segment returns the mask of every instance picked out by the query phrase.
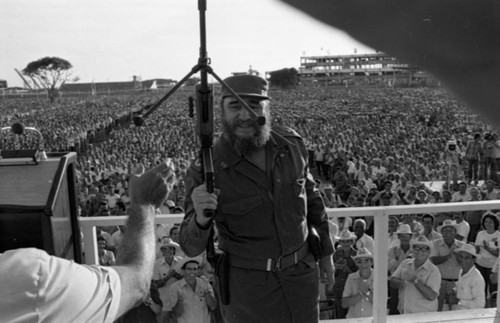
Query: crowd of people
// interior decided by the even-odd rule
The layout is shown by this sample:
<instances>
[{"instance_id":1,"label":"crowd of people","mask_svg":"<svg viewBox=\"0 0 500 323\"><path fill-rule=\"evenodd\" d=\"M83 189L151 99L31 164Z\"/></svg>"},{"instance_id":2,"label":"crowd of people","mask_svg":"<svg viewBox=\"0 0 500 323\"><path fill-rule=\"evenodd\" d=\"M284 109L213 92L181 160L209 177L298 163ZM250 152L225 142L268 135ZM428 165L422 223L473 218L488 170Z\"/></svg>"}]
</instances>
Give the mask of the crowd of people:
<instances>
[{"instance_id":1,"label":"crowd of people","mask_svg":"<svg viewBox=\"0 0 500 323\"><path fill-rule=\"evenodd\" d=\"M305 139L309 152L309 164L327 207L332 208L457 202L499 199L497 172L500 161L500 144L490 125L472 113L442 89L424 88L337 88L299 88L294 90L271 90L274 122L294 128ZM187 168L199 153L196 120L189 117L187 96L195 94L183 92L174 95L139 128L132 123L133 116L158 99L158 94L136 96L83 99L64 98L54 107L42 101L0 100L0 125L5 126L18 122L42 131L45 151L74 151L78 152L77 173L80 216L126 215L129 204L128 180L131 170L142 163L147 169L170 157L176 166L177 183L157 213L184 213L185 177ZM389 220L389 314L396 314L483 307L496 289L495 279L490 279L498 254L498 216L493 212L471 211L394 217ZM331 233L337 246L333 257L335 268L335 283L326 290L326 295L335 299L335 312L328 315L335 318L371 316L374 219L366 217L351 219L338 218L331 221ZM172 293L172 288L183 289L176 281L199 279L203 291L182 299L187 309L196 296L212 310L216 309L210 284L211 276L209 265L205 261L184 257L178 246L178 227L157 226L157 257L151 290L152 298L143 304L163 320L183 316L181 305L176 308L178 292ZM102 265L112 265L123 235L122 228L100 228L99 252ZM39 146L38 139L28 133L20 136L2 132L0 149ZM468 273L476 267L480 274L465 283L460 273ZM471 281L482 288L479 294L467 289ZM437 190L432 182L444 182Z\"/></svg>"}]
</instances>

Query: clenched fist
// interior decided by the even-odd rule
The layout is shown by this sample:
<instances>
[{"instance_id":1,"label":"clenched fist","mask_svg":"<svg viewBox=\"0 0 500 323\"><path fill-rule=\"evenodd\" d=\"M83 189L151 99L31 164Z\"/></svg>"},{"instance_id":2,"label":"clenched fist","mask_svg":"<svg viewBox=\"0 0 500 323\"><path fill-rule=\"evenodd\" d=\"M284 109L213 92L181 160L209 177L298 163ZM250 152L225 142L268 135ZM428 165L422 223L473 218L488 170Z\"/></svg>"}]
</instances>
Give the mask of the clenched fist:
<instances>
[{"instance_id":1,"label":"clenched fist","mask_svg":"<svg viewBox=\"0 0 500 323\"><path fill-rule=\"evenodd\" d=\"M134 170L129 182L130 186L129 190L130 194L131 204L142 205L152 205L156 208L160 207L160 206L170 191L175 181L174 166L169 158L166 161L155 167L145 172L144 166L141 163L138 168Z\"/></svg>"}]
</instances>

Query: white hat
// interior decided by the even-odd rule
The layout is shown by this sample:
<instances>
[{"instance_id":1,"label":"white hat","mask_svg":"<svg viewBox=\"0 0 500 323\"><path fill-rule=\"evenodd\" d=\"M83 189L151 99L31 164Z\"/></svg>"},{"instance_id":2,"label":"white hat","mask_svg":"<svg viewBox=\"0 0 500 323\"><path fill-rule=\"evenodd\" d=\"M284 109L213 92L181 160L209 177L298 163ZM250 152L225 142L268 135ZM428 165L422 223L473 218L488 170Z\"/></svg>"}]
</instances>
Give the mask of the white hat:
<instances>
[{"instance_id":1,"label":"white hat","mask_svg":"<svg viewBox=\"0 0 500 323\"><path fill-rule=\"evenodd\" d=\"M354 240L356 239L356 235L352 232L348 230L342 230L339 235L338 240Z\"/></svg>"},{"instance_id":2,"label":"white hat","mask_svg":"<svg viewBox=\"0 0 500 323\"><path fill-rule=\"evenodd\" d=\"M455 253L464 252L468 253L476 258L478 257L478 254L476 252L476 247L473 245L468 243L463 245L457 249L454 250Z\"/></svg>"},{"instance_id":3,"label":"white hat","mask_svg":"<svg viewBox=\"0 0 500 323\"><path fill-rule=\"evenodd\" d=\"M441 231L446 227L452 227L456 229L456 222L452 220L449 219L445 219L441 227Z\"/></svg>"},{"instance_id":4,"label":"white hat","mask_svg":"<svg viewBox=\"0 0 500 323\"><path fill-rule=\"evenodd\" d=\"M369 258L373 259L373 256L369 250L365 248L359 248L356 255L351 257L355 260L359 258Z\"/></svg>"},{"instance_id":5,"label":"white hat","mask_svg":"<svg viewBox=\"0 0 500 323\"><path fill-rule=\"evenodd\" d=\"M408 234L413 235L413 233L411 229L410 225L406 224L400 224L397 231L394 233L399 234Z\"/></svg>"},{"instance_id":6,"label":"white hat","mask_svg":"<svg viewBox=\"0 0 500 323\"><path fill-rule=\"evenodd\" d=\"M410 245L413 247L415 245L427 246L430 250L432 247L432 242L428 240L425 236L421 235L420 235L410 241Z\"/></svg>"},{"instance_id":7,"label":"white hat","mask_svg":"<svg viewBox=\"0 0 500 323\"><path fill-rule=\"evenodd\" d=\"M201 256L196 256L198 257L185 257L178 262L175 266L174 270L178 272L182 272L180 271L183 270L186 263L193 262L195 262L199 265L197 266L201 266L203 259Z\"/></svg>"},{"instance_id":8,"label":"white hat","mask_svg":"<svg viewBox=\"0 0 500 323\"><path fill-rule=\"evenodd\" d=\"M171 247L175 248L176 254L180 249L180 248L179 244L178 244L171 239L169 238L167 239L165 239L160 247L160 251L162 248L166 248Z\"/></svg>"}]
</instances>

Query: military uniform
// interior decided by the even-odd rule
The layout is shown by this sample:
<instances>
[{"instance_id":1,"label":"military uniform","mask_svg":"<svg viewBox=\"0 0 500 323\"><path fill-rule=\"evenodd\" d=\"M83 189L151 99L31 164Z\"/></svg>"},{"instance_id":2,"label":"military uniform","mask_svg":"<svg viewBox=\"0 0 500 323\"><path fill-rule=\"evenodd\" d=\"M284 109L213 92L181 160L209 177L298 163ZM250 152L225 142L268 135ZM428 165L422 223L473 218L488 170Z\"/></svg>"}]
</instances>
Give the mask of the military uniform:
<instances>
[{"instance_id":1,"label":"military uniform","mask_svg":"<svg viewBox=\"0 0 500 323\"><path fill-rule=\"evenodd\" d=\"M274 127L270 140L265 144L266 160L266 172L260 169L233 149L229 141L223 136L215 145L213 151L216 188L220 189L214 220L219 233L218 247L229 254L230 268L229 282L230 304L222 307L222 312L228 322L316 322L318 318L318 268L307 242L308 226L314 226L319 235L323 255L333 254L333 245L329 237L327 217L321 196L308 169L308 153L300 136L292 130L284 127ZM210 230L199 226L195 220L195 212L191 198L192 190L203 183L198 161L189 168L186 182L187 190L185 205L186 215L180 229L180 244L187 256L196 256L205 249Z\"/></svg>"}]
</instances>

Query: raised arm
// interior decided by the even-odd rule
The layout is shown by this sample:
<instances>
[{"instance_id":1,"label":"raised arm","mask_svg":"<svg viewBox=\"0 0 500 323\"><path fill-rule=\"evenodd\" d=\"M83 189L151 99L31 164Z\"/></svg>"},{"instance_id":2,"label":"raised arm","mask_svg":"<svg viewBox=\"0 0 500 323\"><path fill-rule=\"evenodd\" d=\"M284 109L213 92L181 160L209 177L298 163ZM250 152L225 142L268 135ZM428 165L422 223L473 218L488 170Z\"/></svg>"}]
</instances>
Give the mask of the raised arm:
<instances>
[{"instance_id":1,"label":"raised arm","mask_svg":"<svg viewBox=\"0 0 500 323\"><path fill-rule=\"evenodd\" d=\"M119 273L121 284L121 292L118 316L122 315L148 295L153 270L155 255L154 216L155 208L159 207L169 192L175 180L173 166L167 161L144 173L143 166L130 178L130 192L131 204L124 238L117 261L117 266L112 267Z\"/></svg>"}]
</instances>

